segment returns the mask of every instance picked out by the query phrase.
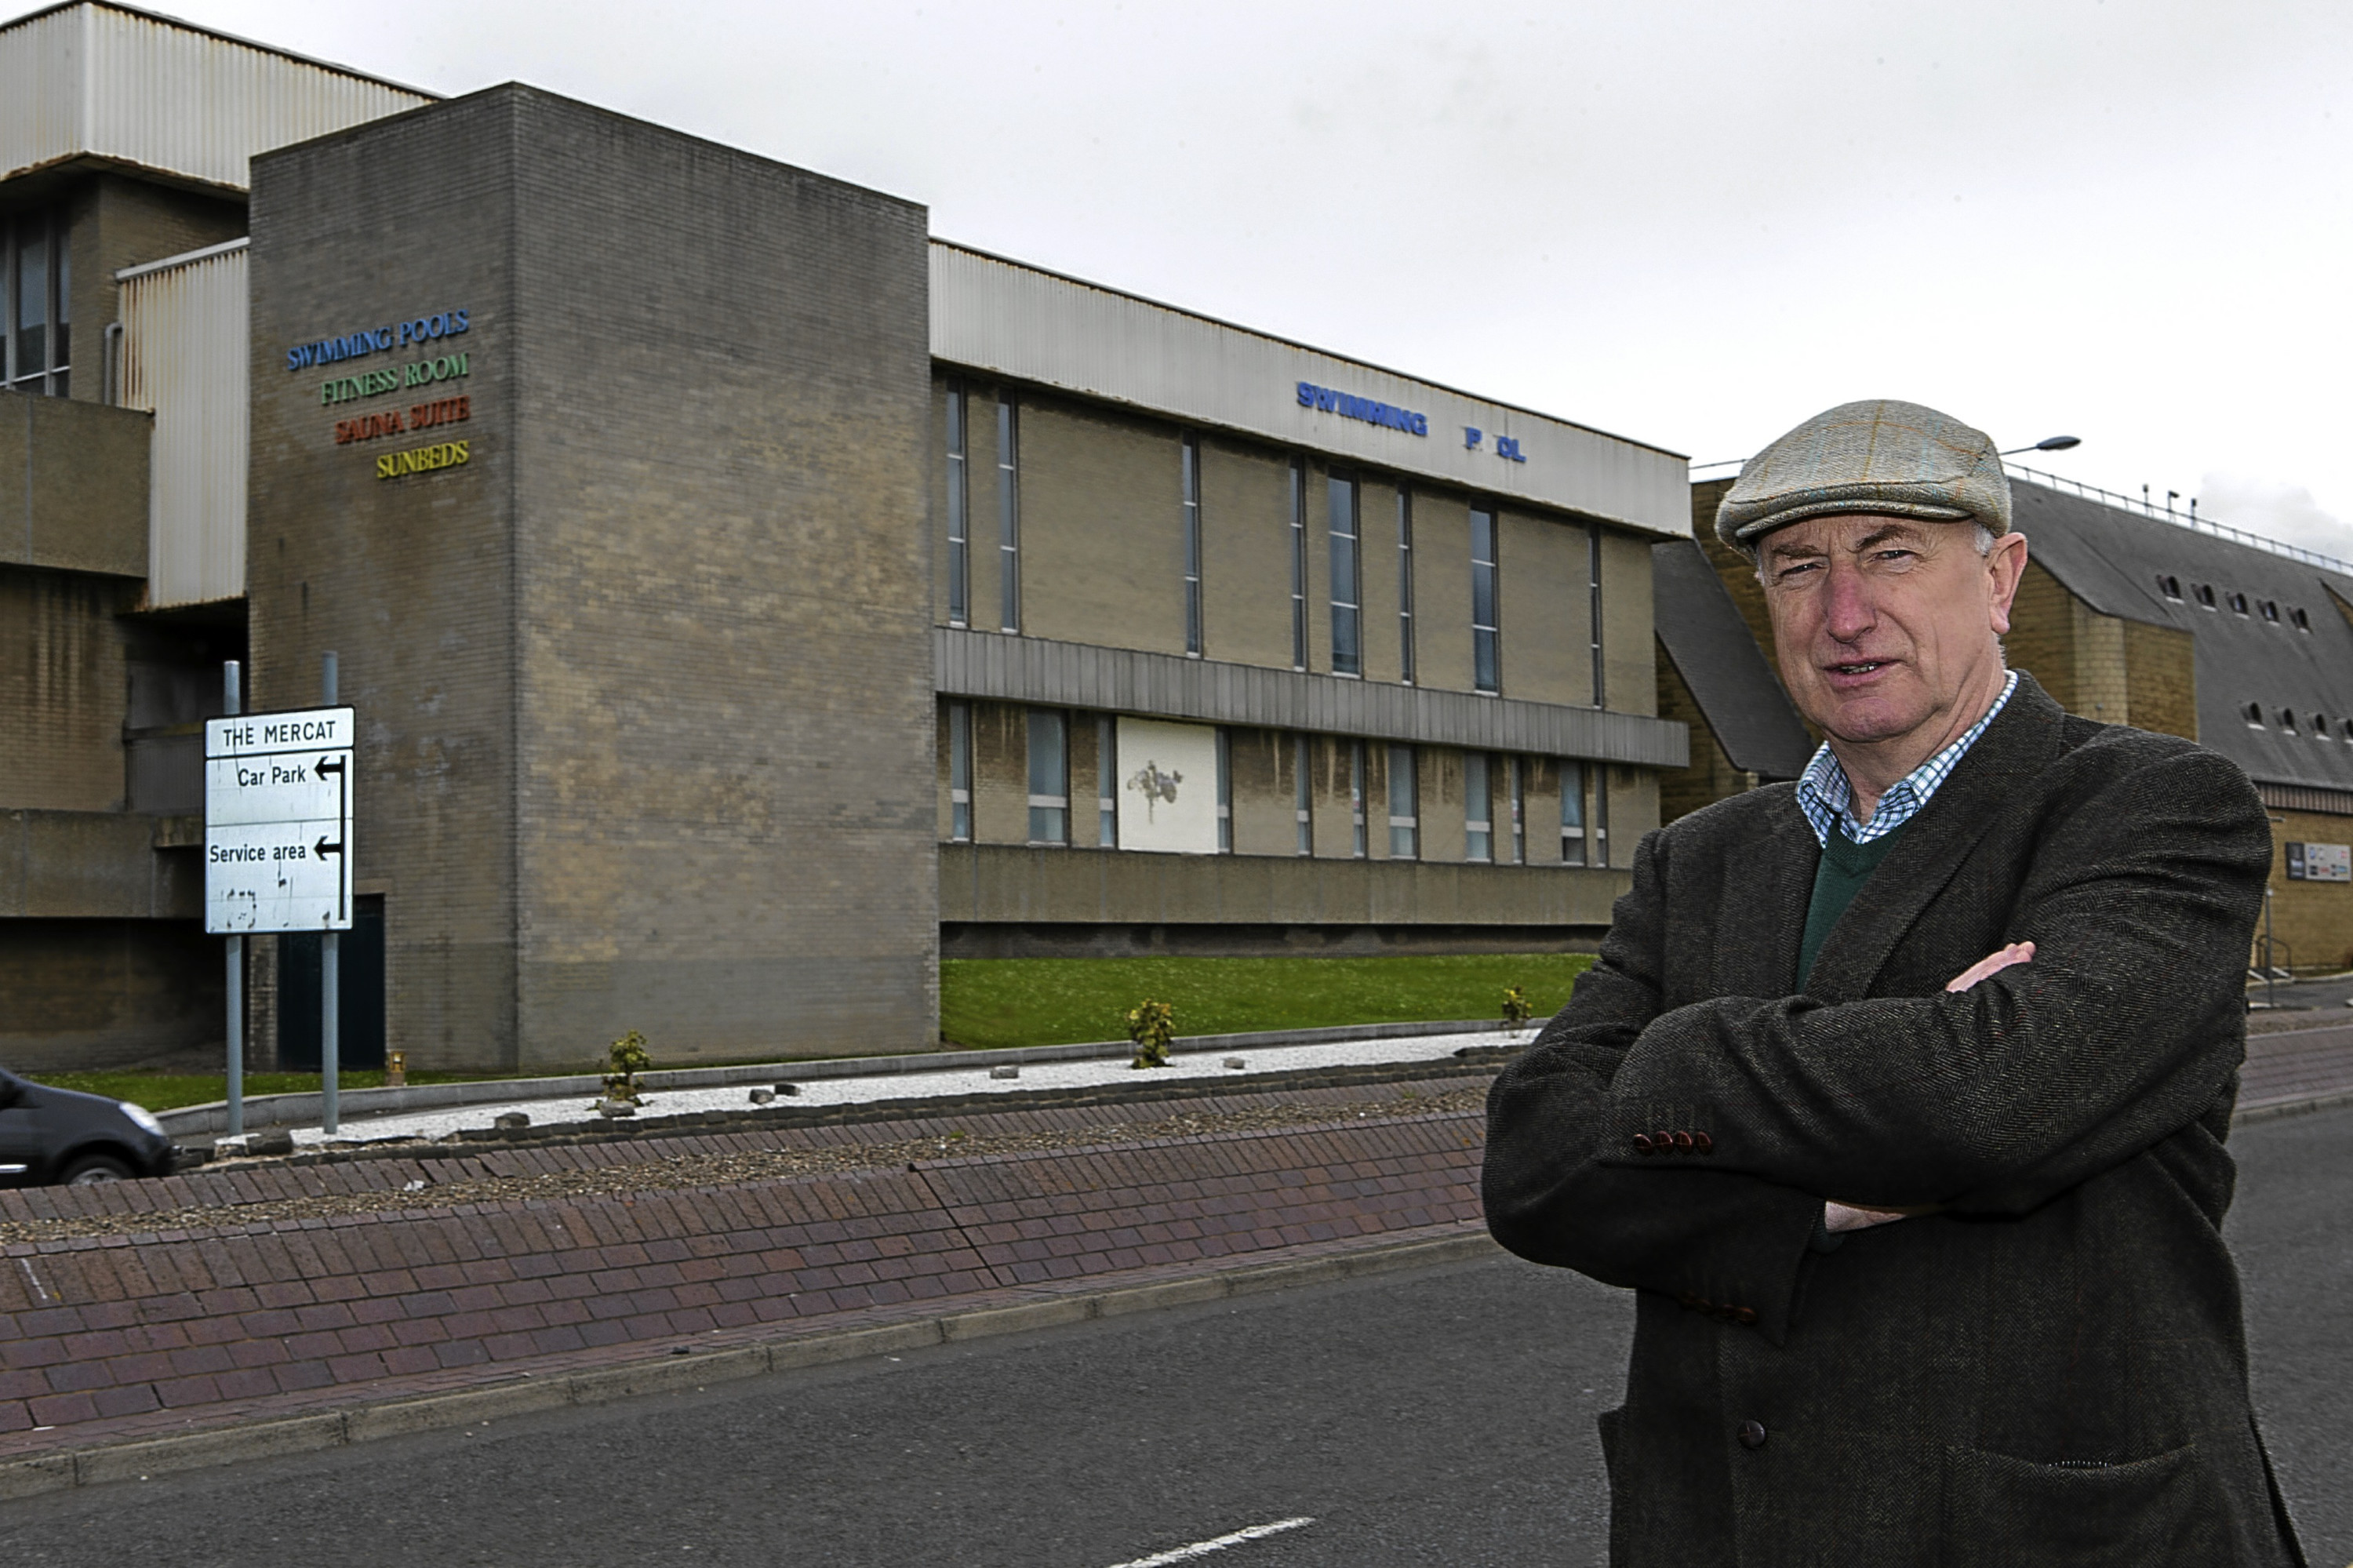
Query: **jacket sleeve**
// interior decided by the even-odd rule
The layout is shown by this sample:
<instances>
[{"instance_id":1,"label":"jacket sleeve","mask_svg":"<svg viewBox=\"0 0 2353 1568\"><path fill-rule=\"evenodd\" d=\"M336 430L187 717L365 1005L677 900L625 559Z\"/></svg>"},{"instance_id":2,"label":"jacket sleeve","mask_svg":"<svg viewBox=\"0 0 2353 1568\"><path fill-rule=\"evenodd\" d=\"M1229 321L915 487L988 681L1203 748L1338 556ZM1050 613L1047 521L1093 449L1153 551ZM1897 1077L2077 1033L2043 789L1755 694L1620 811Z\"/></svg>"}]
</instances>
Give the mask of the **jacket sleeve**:
<instances>
[{"instance_id":1,"label":"jacket sleeve","mask_svg":"<svg viewBox=\"0 0 2353 1568\"><path fill-rule=\"evenodd\" d=\"M1490 1095L1482 1192L1490 1232L1508 1249L1532 1261L1577 1270L1609 1285L1656 1290L1733 1310L1748 1308L1767 1337L1778 1343L1791 1318L1799 1269L1821 1213L1820 1198L1759 1176L1705 1168L1695 1160L1621 1168L1601 1159L1618 1108L1612 1081L1660 1006L1659 948L1664 923L1662 835L1646 835L1636 853L1632 889L1619 901L1599 959L1579 980L1569 1003L1499 1077Z\"/></svg>"},{"instance_id":2,"label":"jacket sleeve","mask_svg":"<svg viewBox=\"0 0 2353 1568\"><path fill-rule=\"evenodd\" d=\"M1966 1213L2021 1213L2137 1154L2205 1113L2226 1090L2243 1053L2242 980L2270 853L2267 822L2242 775L2213 754L2185 750L2136 771L2080 804L2044 832L2012 912L2009 938L2035 941L2036 957L1961 993L1871 999L1827 1007L1805 998L1718 998L1649 1019L1616 1060L1597 1124L1605 1163L1635 1167L1630 1140L1660 1101L1688 1105L1712 1129L1717 1167L1849 1202L1888 1207L1937 1202Z\"/></svg>"}]
</instances>

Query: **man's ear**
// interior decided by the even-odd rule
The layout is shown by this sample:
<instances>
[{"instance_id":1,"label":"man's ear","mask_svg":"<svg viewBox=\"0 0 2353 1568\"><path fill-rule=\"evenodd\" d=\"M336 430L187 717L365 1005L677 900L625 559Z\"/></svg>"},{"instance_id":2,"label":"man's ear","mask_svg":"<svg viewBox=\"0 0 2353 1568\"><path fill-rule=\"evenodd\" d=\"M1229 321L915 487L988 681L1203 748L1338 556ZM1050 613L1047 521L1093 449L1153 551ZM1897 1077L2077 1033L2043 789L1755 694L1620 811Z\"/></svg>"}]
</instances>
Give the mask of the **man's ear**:
<instances>
[{"instance_id":1,"label":"man's ear","mask_svg":"<svg viewBox=\"0 0 2353 1568\"><path fill-rule=\"evenodd\" d=\"M2010 629L2010 611L2028 558L2028 542L2024 535L2012 532L1997 536L1985 560L1989 578L1991 630L1998 636L2006 635Z\"/></svg>"}]
</instances>

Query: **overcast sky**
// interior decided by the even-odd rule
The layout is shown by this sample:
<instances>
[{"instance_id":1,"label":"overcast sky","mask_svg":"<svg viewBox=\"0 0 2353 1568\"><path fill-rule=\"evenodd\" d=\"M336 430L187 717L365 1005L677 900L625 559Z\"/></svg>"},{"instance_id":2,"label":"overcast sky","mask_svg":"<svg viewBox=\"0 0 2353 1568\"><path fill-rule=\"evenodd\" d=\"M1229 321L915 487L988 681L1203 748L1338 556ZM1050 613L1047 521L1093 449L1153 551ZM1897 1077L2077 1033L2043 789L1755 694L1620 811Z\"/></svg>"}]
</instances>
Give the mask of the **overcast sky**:
<instances>
[{"instance_id":1,"label":"overcast sky","mask_svg":"<svg viewBox=\"0 0 2353 1568\"><path fill-rule=\"evenodd\" d=\"M163 0L190 19L449 94L516 79L928 204L934 233L1714 461L1744 456L1820 407L1880 395L1935 403L2013 446L2067 432L2085 444L2038 461L2062 474L2130 493L2178 492L2214 519L2353 557L2353 468L2347 460L2353 271L2353 5L2270 0L1978 0L1965 5L1823 0L1656 0L1452 7L1381 0L958 5L406 0L389 5L256 0Z\"/></svg>"}]
</instances>

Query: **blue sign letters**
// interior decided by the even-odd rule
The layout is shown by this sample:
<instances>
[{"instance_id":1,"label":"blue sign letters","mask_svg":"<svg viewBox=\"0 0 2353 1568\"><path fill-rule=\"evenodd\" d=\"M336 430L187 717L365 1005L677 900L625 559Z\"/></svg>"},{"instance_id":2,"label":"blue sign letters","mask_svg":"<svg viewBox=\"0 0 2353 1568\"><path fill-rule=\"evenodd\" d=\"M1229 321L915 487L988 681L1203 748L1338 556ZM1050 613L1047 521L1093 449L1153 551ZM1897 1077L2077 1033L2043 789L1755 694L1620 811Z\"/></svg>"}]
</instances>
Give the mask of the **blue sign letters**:
<instances>
[{"instance_id":1,"label":"blue sign letters","mask_svg":"<svg viewBox=\"0 0 2353 1568\"><path fill-rule=\"evenodd\" d=\"M1302 381L1296 384L1298 404L1303 408L1337 413L1345 417L1426 438L1428 431L1428 416Z\"/></svg>"}]
</instances>

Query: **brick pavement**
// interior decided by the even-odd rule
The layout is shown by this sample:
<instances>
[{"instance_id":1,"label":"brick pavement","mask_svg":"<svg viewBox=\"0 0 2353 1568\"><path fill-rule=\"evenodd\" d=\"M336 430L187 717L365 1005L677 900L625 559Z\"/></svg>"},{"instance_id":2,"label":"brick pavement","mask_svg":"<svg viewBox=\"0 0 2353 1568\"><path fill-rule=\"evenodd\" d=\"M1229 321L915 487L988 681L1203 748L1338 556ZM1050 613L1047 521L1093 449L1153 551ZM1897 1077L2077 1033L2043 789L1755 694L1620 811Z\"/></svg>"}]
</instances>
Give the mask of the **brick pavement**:
<instances>
[{"instance_id":1,"label":"brick pavement","mask_svg":"<svg viewBox=\"0 0 2353 1568\"><path fill-rule=\"evenodd\" d=\"M2353 1089L2353 1021L2346 1023L2251 1033L2248 1040L2248 1057L2242 1067L2239 1107L2242 1113Z\"/></svg>"},{"instance_id":2,"label":"brick pavement","mask_svg":"<svg viewBox=\"0 0 2353 1568\"><path fill-rule=\"evenodd\" d=\"M1479 1117L1418 1113L1397 1085L1397 1115L1360 1115L1335 1124L924 1160L912 1166L515 1202L480 1202L255 1224L206 1202L255 1202L324 1191L390 1192L408 1185L775 1147L779 1142L897 1142L942 1128L913 1121L496 1150L453 1159L247 1167L106 1188L0 1192L0 1220L154 1210L154 1232L11 1244L0 1251L0 1457L627 1361L689 1343L702 1349L1011 1300L1098 1283L1460 1231L1478 1224ZM1100 1125L1101 1110L1004 1112L957 1119L975 1134ZM1301 1092L1293 1100L1363 1103L1356 1089Z\"/></svg>"}]
</instances>

